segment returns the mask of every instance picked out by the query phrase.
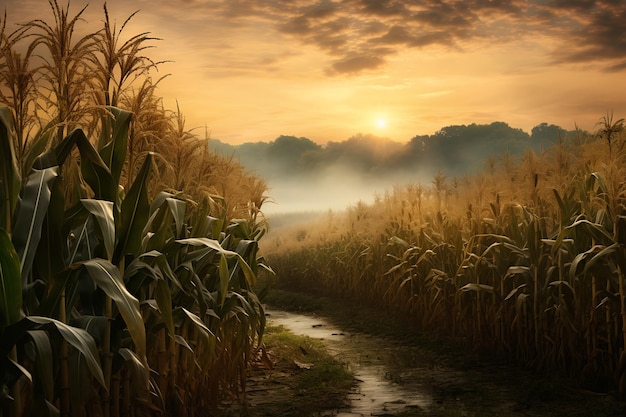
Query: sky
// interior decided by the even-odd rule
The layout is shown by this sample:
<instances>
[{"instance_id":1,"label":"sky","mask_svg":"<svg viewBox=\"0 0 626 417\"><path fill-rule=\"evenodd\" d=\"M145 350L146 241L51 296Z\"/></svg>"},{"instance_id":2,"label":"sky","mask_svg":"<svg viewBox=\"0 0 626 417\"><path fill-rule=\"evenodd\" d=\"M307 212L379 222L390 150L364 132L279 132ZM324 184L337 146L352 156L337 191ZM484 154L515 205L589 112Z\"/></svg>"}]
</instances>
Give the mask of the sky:
<instances>
[{"instance_id":1,"label":"sky","mask_svg":"<svg viewBox=\"0 0 626 417\"><path fill-rule=\"evenodd\" d=\"M167 107L175 110L177 101L189 127L231 144L253 141L270 141L281 135L305 136L319 143L342 140L359 133L370 133L404 143L416 135L431 134L445 126L502 121L528 132L542 121L571 129L594 130L598 121L610 111L618 118L626 117L626 1L551 0L532 1L504 0L432 0L410 1L378 0L258 0L108 0L109 17L120 25L131 13L139 10L125 29L127 36L146 31L159 39L148 53L153 59L167 61L160 66L160 74L172 74L159 85ZM6 9L8 28L35 18L52 21L48 0L1 0L0 9ZM96 30L102 27L103 1L90 1L81 27ZM70 11L74 16L88 1L71 0Z\"/></svg>"}]
</instances>

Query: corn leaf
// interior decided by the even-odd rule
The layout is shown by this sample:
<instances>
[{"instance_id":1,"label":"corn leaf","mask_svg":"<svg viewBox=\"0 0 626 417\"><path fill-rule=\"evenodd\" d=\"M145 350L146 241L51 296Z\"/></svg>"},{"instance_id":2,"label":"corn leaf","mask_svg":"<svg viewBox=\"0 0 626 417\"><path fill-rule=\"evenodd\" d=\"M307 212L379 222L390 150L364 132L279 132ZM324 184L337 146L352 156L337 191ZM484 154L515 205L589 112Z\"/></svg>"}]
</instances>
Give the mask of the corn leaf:
<instances>
[{"instance_id":1,"label":"corn leaf","mask_svg":"<svg viewBox=\"0 0 626 417\"><path fill-rule=\"evenodd\" d=\"M161 279L156 281L155 296L156 301L163 320L169 332L170 336L175 335L174 323L172 313L172 301L171 292L167 282Z\"/></svg>"},{"instance_id":2,"label":"corn leaf","mask_svg":"<svg viewBox=\"0 0 626 417\"><path fill-rule=\"evenodd\" d=\"M52 136L55 132L54 126L56 122L55 120L51 120L48 124L39 131L37 133L29 146L22 165L22 172L30 172L33 168L42 169L42 167L37 167L34 165L36 160L38 160L43 154L51 140ZM58 165L57 162L50 166Z\"/></svg>"},{"instance_id":3,"label":"corn leaf","mask_svg":"<svg viewBox=\"0 0 626 417\"><path fill-rule=\"evenodd\" d=\"M143 381L144 376L146 372L145 366L135 352L127 348L120 348L118 354L123 358L131 372L133 384L137 398L147 401L150 393L148 387Z\"/></svg>"},{"instance_id":4,"label":"corn leaf","mask_svg":"<svg viewBox=\"0 0 626 417\"><path fill-rule=\"evenodd\" d=\"M81 157L81 172L84 179L94 192L94 197L98 199L117 202L118 188L118 184L114 180L109 168L87 138L83 136L77 138L77 144Z\"/></svg>"},{"instance_id":5,"label":"corn leaf","mask_svg":"<svg viewBox=\"0 0 626 417\"><path fill-rule=\"evenodd\" d=\"M229 257L236 256L236 252L229 251L223 248L219 241L213 239L205 238L188 238L176 240L177 243L185 245L199 246L203 246L207 248L211 249L216 252L223 254Z\"/></svg>"},{"instance_id":6,"label":"corn leaf","mask_svg":"<svg viewBox=\"0 0 626 417\"><path fill-rule=\"evenodd\" d=\"M42 170L35 170L29 176L25 185L20 205L17 214L12 239L20 260L21 271L24 282L26 284L30 271L40 238L43 224L47 211L51 196L51 190L53 183L57 177L58 170L56 166Z\"/></svg>"},{"instance_id":7,"label":"corn leaf","mask_svg":"<svg viewBox=\"0 0 626 417\"><path fill-rule=\"evenodd\" d=\"M111 262L100 259L93 259L83 263L83 265L98 287L104 291L106 295L113 300L126 324L131 337L135 345L135 349L138 355L146 365L146 339L145 328L141 314L138 300L133 295L129 293L125 286L119 271Z\"/></svg>"},{"instance_id":8,"label":"corn leaf","mask_svg":"<svg viewBox=\"0 0 626 417\"><path fill-rule=\"evenodd\" d=\"M33 351L33 355L35 360L34 365L34 374L44 393L45 399L52 402L54 399L54 378L53 369L54 357L49 335L46 331L40 330L30 330L26 332L31 339Z\"/></svg>"},{"instance_id":9,"label":"corn leaf","mask_svg":"<svg viewBox=\"0 0 626 417\"><path fill-rule=\"evenodd\" d=\"M11 222L18 199L20 188L21 179L16 160L13 142L13 128L11 114L8 108L4 107L0 107L0 227L10 232L11 230Z\"/></svg>"},{"instance_id":10,"label":"corn leaf","mask_svg":"<svg viewBox=\"0 0 626 417\"><path fill-rule=\"evenodd\" d=\"M65 206L65 183L62 177L58 177L52 186L50 202L48 208L42 227L42 233L33 264L34 275L40 277L47 283L51 282L57 274L65 268L65 263L66 255L64 251L66 244L65 237L62 232L64 222Z\"/></svg>"},{"instance_id":11,"label":"corn leaf","mask_svg":"<svg viewBox=\"0 0 626 417\"><path fill-rule=\"evenodd\" d=\"M177 321L183 320L188 322L192 324L199 331L202 336L202 340L205 342L207 347L211 345L210 339L215 337L214 333L207 327L200 317L193 313L183 307L177 307L174 311L174 316Z\"/></svg>"},{"instance_id":12,"label":"corn leaf","mask_svg":"<svg viewBox=\"0 0 626 417\"><path fill-rule=\"evenodd\" d=\"M575 229L580 228L585 231L586 234L594 239L598 243L610 244L613 240L613 236L606 230L602 224L597 223L593 223L587 220L579 220L573 223L565 229Z\"/></svg>"},{"instance_id":13,"label":"corn leaf","mask_svg":"<svg viewBox=\"0 0 626 417\"><path fill-rule=\"evenodd\" d=\"M219 263L219 272L220 284L219 288L220 300L220 305L223 306L226 296L228 292L229 282L229 275L228 264L225 256L221 253Z\"/></svg>"},{"instance_id":14,"label":"corn leaf","mask_svg":"<svg viewBox=\"0 0 626 417\"><path fill-rule=\"evenodd\" d=\"M82 204L95 218L101 233L108 260L112 259L115 243L115 225L113 213L113 202L93 199L81 199Z\"/></svg>"},{"instance_id":15,"label":"corn leaf","mask_svg":"<svg viewBox=\"0 0 626 417\"><path fill-rule=\"evenodd\" d=\"M176 228L176 236L182 237L182 231L184 224L184 219L186 206L186 202L178 199L171 198L167 198L166 200L169 208L173 216Z\"/></svg>"},{"instance_id":16,"label":"corn leaf","mask_svg":"<svg viewBox=\"0 0 626 417\"><path fill-rule=\"evenodd\" d=\"M32 383L32 376L30 372L25 368L21 365L8 357L9 356L4 356L3 371L4 371L5 379L11 381L16 381L22 376L26 377Z\"/></svg>"},{"instance_id":17,"label":"corn leaf","mask_svg":"<svg viewBox=\"0 0 626 417\"><path fill-rule=\"evenodd\" d=\"M19 257L7 233L4 229L0 228L0 325L4 326L15 323L20 320L21 316L22 300L22 285L20 271L20 262Z\"/></svg>"},{"instance_id":18,"label":"corn leaf","mask_svg":"<svg viewBox=\"0 0 626 417\"><path fill-rule=\"evenodd\" d=\"M150 152L146 157L140 171L123 201L121 207L121 222L118 235L118 240L113 258L113 263L118 264L122 257L129 253L137 255L141 246L144 228L148 221L150 208L148 200L147 185L148 179L151 169L153 156Z\"/></svg>"},{"instance_id":19,"label":"corn leaf","mask_svg":"<svg viewBox=\"0 0 626 417\"><path fill-rule=\"evenodd\" d=\"M77 350L72 350L70 353L68 362L69 368L70 381L89 381L89 375L88 371L89 369L86 363L85 355L80 354ZM89 398L89 395L92 388L91 384L83 383L71 383L69 387L70 393L70 400L73 408L79 409L83 409Z\"/></svg>"},{"instance_id":20,"label":"corn leaf","mask_svg":"<svg viewBox=\"0 0 626 417\"><path fill-rule=\"evenodd\" d=\"M118 108L110 107L109 109L114 119L112 133L110 139L100 150L100 155L110 169L113 180L116 185L119 184L122 170L125 162L127 149L128 136L128 132L131 119L132 113Z\"/></svg>"},{"instance_id":21,"label":"corn leaf","mask_svg":"<svg viewBox=\"0 0 626 417\"><path fill-rule=\"evenodd\" d=\"M603 260L607 257L612 256L617 251L619 247L619 243L615 243L611 245L603 248L598 252L593 255L586 263L584 268L584 272L587 273L589 269L594 267L597 263Z\"/></svg>"},{"instance_id":22,"label":"corn leaf","mask_svg":"<svg viewBox=\"0 0 626 417\"><path fill-rule=\"evenodd\" d=\"M80 352L84 357L88 368L101 386L106 389L106 386L95 342L93 338L87 331L67 325L57 320L51 318L38 316L30 316L26 319L37 324L53 326L59 333L69 344Z\"/></svg>"},{"instance_id":23,"label":"corn leaf","mask_svg":"<svg viewBox=\"0 0 626 417\"><path fill-rule=\"evenodd\" d=\"M104 316L97 316L84 314L80 316L73 318L70 323L72 326L81 328L87 331L94 339L97 345L97 346L101 346L104 339L104 334L110 319Z\"/></svg>"},{"instance_id":24,"label":"corn leaf","mask_svg":"<svg viewBox=\"0 0 626 417\"><path fill-rule=\"evenodd\" d=\"M489 285L476 283L468 283L459 290L467 292L468 291L480 292L484 291L486 292L493 293L494 287Z\"/></svg>"}]
</instances>

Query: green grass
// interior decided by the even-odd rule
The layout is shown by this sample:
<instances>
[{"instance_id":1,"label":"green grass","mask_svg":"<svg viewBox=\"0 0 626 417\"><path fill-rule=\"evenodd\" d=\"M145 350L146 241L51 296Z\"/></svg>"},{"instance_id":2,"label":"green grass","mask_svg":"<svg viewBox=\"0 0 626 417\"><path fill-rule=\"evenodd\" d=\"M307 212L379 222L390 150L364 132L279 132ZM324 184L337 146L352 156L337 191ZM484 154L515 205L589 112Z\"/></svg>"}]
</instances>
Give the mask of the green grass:
<instances>
[{"instance_id":1,"label":"green grass","mask_svg":"<svg viewBox=\"0 0 626 417\"><path fill-rule=\"evenodd\" d=\"M313 393L323 395L327 395L345 391L353 385L353 376L346 368L327 352L322 341L303 336L295 335L281 326L270 326L266 331L265 342L272 355L280 361L288 365L298 363L304 365L295 375L295 385L304 394ZM305 369L308 365L311 369Z\"/></svg>"},{"instance_id":2,"label":"green grass","mask_svg":"<svg viewBox=\"0 0 626 417\"><path fill-rule=\"evenodd\" d=\"M260 389L263 393L261 397L249 397L251 403L243 413L238 408L222 410L221 417L244 415L250 417L291 416L313 417L329 410L341 409L348 406L347 396L354 383L354 377L348 369L327 352L322 341L303 336L295 335L281 326L269 326L266 329L264 337L265 350L273 364L273 369L262 371L263 376L253 375L253 379L262 380L260 387L256 386L251 389Z\"/></svg>"}]
</instances>

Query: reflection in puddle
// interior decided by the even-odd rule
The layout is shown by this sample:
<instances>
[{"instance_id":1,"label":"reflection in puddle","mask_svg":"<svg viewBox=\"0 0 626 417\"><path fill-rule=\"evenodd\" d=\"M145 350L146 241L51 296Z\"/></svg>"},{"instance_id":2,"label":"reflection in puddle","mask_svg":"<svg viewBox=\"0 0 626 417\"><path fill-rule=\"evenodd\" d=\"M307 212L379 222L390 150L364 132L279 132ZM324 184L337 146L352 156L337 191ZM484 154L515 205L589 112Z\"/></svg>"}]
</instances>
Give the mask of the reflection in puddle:
<instances>
[{"instance_id":1,"label":"reflection in puddle","mask_svg":"<svg viewBox=\"0 0 626 417\"><path fill-rule=\"evenodd\" d=\"M276 325L281 325L293 333L324 340L329 352L344 362L354 374L358 384L350 395L351 409L340 412L337 416L380 416L417 408L427 409L431 404L432 399L423 386L416 383L419 378L411 378L424 370L415 364L415 356L408 352L406 347L390 347L388 341L361 334L351 334L334 327L322 319L316 317L266 309L269 321Z\"/></svg>"}]
</instances>

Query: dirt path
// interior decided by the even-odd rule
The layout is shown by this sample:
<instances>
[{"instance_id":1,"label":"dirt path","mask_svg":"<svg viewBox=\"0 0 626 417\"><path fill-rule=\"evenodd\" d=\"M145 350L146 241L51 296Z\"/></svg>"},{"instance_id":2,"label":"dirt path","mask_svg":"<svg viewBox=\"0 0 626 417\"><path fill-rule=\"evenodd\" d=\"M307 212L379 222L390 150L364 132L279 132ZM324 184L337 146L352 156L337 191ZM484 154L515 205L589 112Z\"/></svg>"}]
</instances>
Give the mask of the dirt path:
<instances>
[{"instance_id":1,"label":"dirt path","mask_svg":"<svg viewBox=\"0 0 626 417\"><path fill-rule=\"evenodd\" d=\"M531 373L494 360L484 360L463 351L463 364L450 355L450 351L415 346L386 337L373 336L358 332L341 329L320 315L290 313L283 311L270 309L267 316L270 323L284 326L293 333L323 340L328 350L354 373L358 382L348 397L349 407L330 409L319 415L344 417L355 416L519 416L606 416L625 417L626 408L609 396L577 390L554 379L538 378ZM298 401L297 394L287 386L277 385L268 390L261 381L249 394L250 404L272 401L271 396L292 396L294 401ZM271 415L281 416L293 416L288 410Z\"/></svg>"},{"instance_id":2,"label":"dirt path","mask_svg":"<svg viewBox=\"0 0 626 417\"><path fill-rule=\"evenodd\" d=\"M422 384L417 376L421 372L409 348L393 347L381 339L358 333L349 333L330 324L327 320L317 317L280 311L270 310L267 317L273 324L282 325L293 333L323 340L330 353L354 373L357 383L349 397L351 407L339 411L339 415L381 415L385 413L396 413L407 410L429 409L433 401L427 385Z\"/></svg>"}]
</instances>

